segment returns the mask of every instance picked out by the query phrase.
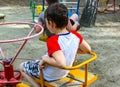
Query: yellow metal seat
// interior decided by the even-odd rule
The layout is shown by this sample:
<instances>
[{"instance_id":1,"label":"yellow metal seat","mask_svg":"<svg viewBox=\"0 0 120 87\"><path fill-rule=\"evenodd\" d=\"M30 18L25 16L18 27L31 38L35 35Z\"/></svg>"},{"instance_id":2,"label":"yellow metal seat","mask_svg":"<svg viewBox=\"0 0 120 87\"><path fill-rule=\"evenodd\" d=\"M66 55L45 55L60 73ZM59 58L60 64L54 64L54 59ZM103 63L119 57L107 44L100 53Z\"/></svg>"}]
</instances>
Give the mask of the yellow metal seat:
<instances>
[{"instance_id":1,"label":"yellow metal seat","mask_svg":"<svg viewBox=\"0 0 120 87\"><path fill-rule=\"evenodd\" d=\"M45 86L45 87L69 87L70 86L70 87L79 87L79 85L83 84L82 82L78 81L68 77L64 77L65 78L59 79L60 80L52 81L52 82L47 82L47 81L44 81L44 86L43 87ZM40 79L35 78L35 80L40 83ZM41 87L42 87L42 86Z\"/></svg>"},{"instance_id":2,"label":"yellow metal seat","mask_svg":"<svg viewBox=\"0 0 120 87\"><path fill-rule=\"evenodd\" d=\"M40 71L40 78L35 78L35 81L39 83L40 85L40 87L88 87L88 85L89 85L96 81L98 77L99 76L90 72L88 72L88 64L93 61L97 58L97 55L93 52L90 53L92 56L93 57L85 61L84 62L77 65L71 67L67 66L62 69L69 70L70 70L69 75L65 77L55 81L49 82L45 81L43 77L42 68ZM15 87L31 87L29 86L24 83L20 83ZM82 66L85 66L84 70L80 69Z\"/></svg>"},{"instance_id":3,"label":"yellow metal seat","mask_svg":"<svg viewBox=\"0 0 120 87\"><path fill-rule=\"evenodd\" d=\"M72 67L67 67L67 66L62 69L69 70L70 70L70 72L68 76L55 81L49 82L48 82L43 79L42 68L41 70L41 74L40 72L41 76L40 74L40 79L36 78L34 79L39 83L40 83L41 86L39 87L88 87L88 85L89 85L96 81L98 77L98 75L88 72L88 64L93 61L97 58L97 55L93 52L90 53L93 57L80 64L76 65ZM82 70L79 68L83 66L85 66L85 70Z\"/></svg>"}]
</instances>

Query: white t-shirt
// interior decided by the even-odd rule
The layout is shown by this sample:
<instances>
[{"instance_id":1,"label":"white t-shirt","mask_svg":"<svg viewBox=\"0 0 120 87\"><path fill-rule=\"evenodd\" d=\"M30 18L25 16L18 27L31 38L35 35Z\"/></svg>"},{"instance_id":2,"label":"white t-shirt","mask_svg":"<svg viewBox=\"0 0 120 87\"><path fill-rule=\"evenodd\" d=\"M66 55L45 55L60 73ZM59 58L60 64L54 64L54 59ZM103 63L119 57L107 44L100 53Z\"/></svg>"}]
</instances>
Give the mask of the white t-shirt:
<instances>
[{"instance_id":1,"label":"white t-shirt","mask_svg":"<svg viewBox=\"0 0 120 87\"><path fill-rule=\"evenodd\" d=\"M66 60L66 65L68 66L72 66L72 65L74 61L77 50L79 45L82 41L83 40L82 36L78 33L75 31L73 30L69 32L70 33L56 35L54 36L50 36L52 37L48 38L47 43L48 52L47 50L48 57L49 56L56 51L61 50L62 50L63 54L64 53ZM47 67L43 69L43 73L44 77L45 80L50 81L56 80L64 77L68 75L69 71L67 70L59 69L59 68L48 65L47 66Z\"/></svg>"}]
</instances>

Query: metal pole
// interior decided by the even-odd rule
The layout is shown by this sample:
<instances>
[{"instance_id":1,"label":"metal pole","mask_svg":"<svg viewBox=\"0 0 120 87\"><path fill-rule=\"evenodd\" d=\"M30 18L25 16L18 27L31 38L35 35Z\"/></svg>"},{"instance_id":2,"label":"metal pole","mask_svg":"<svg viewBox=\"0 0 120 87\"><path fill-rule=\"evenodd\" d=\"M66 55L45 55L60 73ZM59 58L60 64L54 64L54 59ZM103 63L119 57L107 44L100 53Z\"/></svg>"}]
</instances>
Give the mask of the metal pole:
<instances>
[{"instance_id":1,"label":"metal pole","mask_svg":"<svg viewBox=\"0 0 120 87\"><path fill-rule=\"evenodd\" d=\"M77 9L76 13L79 14L79 12L80 0L78 0Z\"/></svg>"}]
</instances>

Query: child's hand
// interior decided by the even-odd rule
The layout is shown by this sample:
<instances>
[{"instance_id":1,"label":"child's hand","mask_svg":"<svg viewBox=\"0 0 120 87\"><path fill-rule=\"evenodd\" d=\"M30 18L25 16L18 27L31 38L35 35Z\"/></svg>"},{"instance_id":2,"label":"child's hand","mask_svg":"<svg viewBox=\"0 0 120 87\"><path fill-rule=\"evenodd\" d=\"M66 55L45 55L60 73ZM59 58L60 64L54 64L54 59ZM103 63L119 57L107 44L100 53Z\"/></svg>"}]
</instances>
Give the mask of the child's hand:
<instances>
[{"instance_id":1,"label":"child's hand","mask_svg":"<svg viewBox=\"0 0 120 87\"><path fill-rule=\"evenodd\" d=\"M45 68L47 64L42 60L39 62L39 65L40 69Z\"/></svg>"},{"instance_id":2,"label":"child's hand","mask_svg":"<svg viewBox=\"0 0 120 87\"><path fill-rule=\"evenodd\" d=\"M36 33L38 33L42 30L40 26L38 25L36 25L35 30Z\"/></svg>"}]
</instances>

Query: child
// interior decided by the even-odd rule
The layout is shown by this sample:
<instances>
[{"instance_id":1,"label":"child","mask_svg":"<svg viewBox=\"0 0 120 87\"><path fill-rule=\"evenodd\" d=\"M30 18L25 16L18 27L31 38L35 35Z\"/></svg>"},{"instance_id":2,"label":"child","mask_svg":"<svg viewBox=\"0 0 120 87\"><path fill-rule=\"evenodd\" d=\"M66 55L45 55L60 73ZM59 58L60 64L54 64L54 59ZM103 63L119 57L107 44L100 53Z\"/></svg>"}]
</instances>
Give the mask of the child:
<instances>
[{"instance_id":1,"label":"child","mask_svg":"<svg viewBox=\"0 0 120 87\"><path fill-rule=\"evenodd\" d=\"M69 21L67 27L68 30L71 30L71 29L78 30L80 29L80 24L78 23L78 15L77 14L74 14L70 17L70 20L68 20ZM47 29L47 27L46 27L45 19L44 19L44 11L42 11L42 13L39 15L39 17L38 17L38 24L42 25L44 27L44 33L43 34L45 35L46 34L49 37L55 34L54 33L49 32L49 30ZM46 0L46 6L50 6L51 4L54 4L54 3L59 3L59 0ZM36 27L36 33L38 33L41 29L39 29L39 27ZM72 28L70 29L70 28Z\"/></svg>"},{"instance_id":2,"label":"child","mask_svg":"<svg viewBox=\"0 0 120 87\"><path fill-rule=\"evenodd\" d=\"M31 87L39 87L39 85L34 81L32 77L40 77L40 71L39 69L44 66L43 71L44 79L47 81L53 81L67 76L69 72L69 70L63 70L62 68L66 66L72 66L73 63L75 58L76 53L78 52L83 54L84 53L89 53L91 50L90 46L88 44L79 33L78 33L74 30L69 31L69 30L66 29L66 27L68 23L68 11L65 5L58 3L56 3L51 5L46 9L45 14L45 19L47 27L49 30L49 31L54 33L55 35L52 36L47 39L46 43L47 47L47 51L46 55L43 55L41 60L32 61L28 61L21 64L20 69L21 72L24 77L34 86Z\"/></svg>"},{"instance_id":3,"label":"child","mask_svg":"<svg viewBox=\"0 0 120 87\"><path fill-rule=\"evenodd\" d=\"M44 28L44 34L47 34L48 36L49 37L53 35L54 34L50 33L46 27L46 25L44 17L44 11L42 11L38 18L38 24L42 25ZM45 4L46 6L50 6L50 5L55 3L59 3L59 0L45 0ZM36 27L36 33L40 32L40 31L39 27Z\"/></svg>"},{"instance_id":4,"label":"child","mask_svg":"<svg viewBox=\"0 0 120 87\"><path fill-rule=\"evenodd\" d=\"M72 15L69 19L67 27L68 30L76 30L77 32L80 28L80 24L78 22L78 15L75 13L73 14ZM71 28L72 28L73 29L71 29Z\"/></svg>"}]
</instances>

